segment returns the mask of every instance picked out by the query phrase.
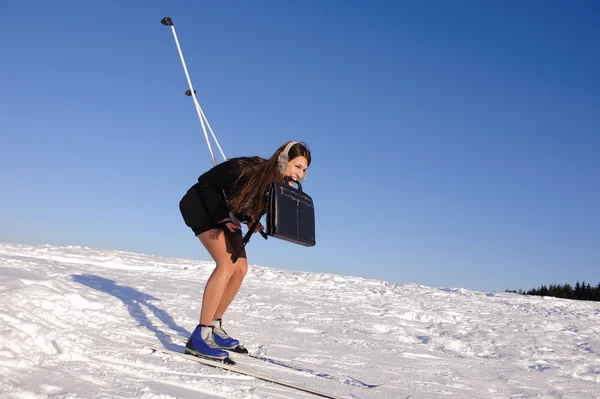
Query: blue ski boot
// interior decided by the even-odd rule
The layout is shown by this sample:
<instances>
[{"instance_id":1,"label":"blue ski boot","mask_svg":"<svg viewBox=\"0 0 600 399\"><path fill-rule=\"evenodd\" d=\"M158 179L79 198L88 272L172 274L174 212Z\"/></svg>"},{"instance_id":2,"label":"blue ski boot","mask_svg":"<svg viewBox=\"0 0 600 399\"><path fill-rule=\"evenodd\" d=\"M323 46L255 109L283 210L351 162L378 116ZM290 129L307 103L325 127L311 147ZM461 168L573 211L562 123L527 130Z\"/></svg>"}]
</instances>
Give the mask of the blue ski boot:
<instances>
[{"instance_id":1,"label":"blue ski boot","mask_svg":"<svg viewBox=\"0 0 600 399\"><path fill-rule=\"evenodd\" d=\"M239 353L248 353L247 349L240 345L239 340L232 338L223 330L222 325L222 319L220 318L212 321L213 333L213 337L214 341L219 347L233 351Z\"/></svg>"},{"instance_id":2,"label":"blue ski boot","mask_svg":"<svg viewBox=\"0 0 600 399\"><path fill-rule=\"evenodd\" d=\"M190 337L185 348L185 353L191 355L225 361L229 358L229 354L218 346L213 339L213 326L208 326L199 324Z\"/></svg>"}]
</instances>

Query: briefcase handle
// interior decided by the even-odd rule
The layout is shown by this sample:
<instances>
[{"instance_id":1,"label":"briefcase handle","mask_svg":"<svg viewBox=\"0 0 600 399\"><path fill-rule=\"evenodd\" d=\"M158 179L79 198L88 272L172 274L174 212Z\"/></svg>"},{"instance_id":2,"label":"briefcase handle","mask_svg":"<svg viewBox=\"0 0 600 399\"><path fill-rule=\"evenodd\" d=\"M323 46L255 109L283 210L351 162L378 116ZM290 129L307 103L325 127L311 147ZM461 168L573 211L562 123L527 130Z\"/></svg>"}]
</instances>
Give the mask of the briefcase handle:
<instances>
[{"instance_id":1,"label":"briefcase handle","mask_svg":"<svg viewBox=\"0 0 600 399\"><path fill-rule=\"evenodd\" d=\"M300 182L301 181L296 180L293 178L289 176L285 176L284 179L284 184L289 186L289 181L291 181L298 185L298 190L301 192L303 192L302 186Z\"/></svg>"}]
</instances>

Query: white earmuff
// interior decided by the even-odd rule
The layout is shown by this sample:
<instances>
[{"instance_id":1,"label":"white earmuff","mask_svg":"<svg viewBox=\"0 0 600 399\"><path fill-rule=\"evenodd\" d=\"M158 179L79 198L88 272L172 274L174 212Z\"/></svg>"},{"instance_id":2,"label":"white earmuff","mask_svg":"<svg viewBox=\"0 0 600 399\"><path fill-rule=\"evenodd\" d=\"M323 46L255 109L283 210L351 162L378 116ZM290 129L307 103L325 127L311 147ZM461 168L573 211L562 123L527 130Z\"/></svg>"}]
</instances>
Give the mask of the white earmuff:
<instances>
[{"instance_id":1,"label":"white earmuff","mask_svg":"<svg viewBox=\"0 0 600 399\"><path fill-rule=\"evenodd\" d=\"M292 146L299 143L300 142L291 141L293 142L288 143L284 149L280 154L278 157L278 163L277 167L278 173L283 174L285 171L287 167L289 160L289 152Z\"/></svg>"}]
</instances>

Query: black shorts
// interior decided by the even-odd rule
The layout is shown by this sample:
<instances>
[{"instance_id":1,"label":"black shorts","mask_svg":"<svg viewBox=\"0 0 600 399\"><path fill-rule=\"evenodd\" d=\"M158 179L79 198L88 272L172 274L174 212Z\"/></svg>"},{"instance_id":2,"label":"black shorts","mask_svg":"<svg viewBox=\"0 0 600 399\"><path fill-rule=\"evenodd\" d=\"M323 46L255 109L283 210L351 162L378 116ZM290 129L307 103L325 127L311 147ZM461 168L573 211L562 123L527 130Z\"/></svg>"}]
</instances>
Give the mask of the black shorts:
<instances>
[{"instance_id":1,"label":"black shorts","mask_svg":"<svg viewBox=\"0 0 600 399\"><path fill-rule=\"evenodd\" d=\"M179 203L180 210L183 218L187 226L191 228L196 236L204 232L218 227L218 224L213 219L205 210L201 198L195 189L191 188L184 196Z\"/></svg>"}]
</instances>

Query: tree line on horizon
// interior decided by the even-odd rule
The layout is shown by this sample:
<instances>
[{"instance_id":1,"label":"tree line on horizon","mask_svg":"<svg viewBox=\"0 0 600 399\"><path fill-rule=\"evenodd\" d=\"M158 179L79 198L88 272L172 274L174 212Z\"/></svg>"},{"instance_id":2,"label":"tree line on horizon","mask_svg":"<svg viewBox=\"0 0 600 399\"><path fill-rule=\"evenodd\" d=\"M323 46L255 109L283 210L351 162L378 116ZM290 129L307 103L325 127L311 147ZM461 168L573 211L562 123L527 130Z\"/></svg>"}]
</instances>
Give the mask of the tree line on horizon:
<instances>
[{"instance_id":1,"label":"tree line on horizon","mask_svg":"<svg viewBox=\"0 0 600 399\"><path fill-rule=\"evenodd\" d=\"M549 286L543 285L537 288L526 291L520 290L505 290L505 292L509 292L524 295L544 296L579 300L600 301L600 283L594 287L584 281L581 284L578 280L574 287L569 284L559 285L550 284Z\"/></svg>"}]
</instances>

